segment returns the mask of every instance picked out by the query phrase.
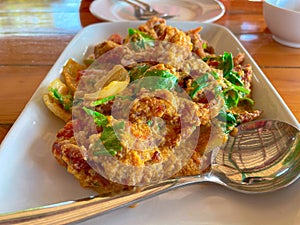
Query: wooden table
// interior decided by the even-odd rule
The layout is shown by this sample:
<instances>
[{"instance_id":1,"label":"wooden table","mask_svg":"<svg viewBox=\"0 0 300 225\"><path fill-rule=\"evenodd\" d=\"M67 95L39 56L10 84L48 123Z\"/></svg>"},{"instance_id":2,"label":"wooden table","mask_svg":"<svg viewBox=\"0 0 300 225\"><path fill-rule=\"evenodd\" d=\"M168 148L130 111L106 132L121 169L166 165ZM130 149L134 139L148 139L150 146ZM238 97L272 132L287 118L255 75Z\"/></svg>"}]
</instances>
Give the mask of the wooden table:
<instances>
[{"instance_id":1,"label":"wooden table","mask_svg":"<svg viewBox=\"0 0 300 225\"><path fill-rule=\"evenodd\" d=\"M7 133L36 89L58 57L76 33L86 26L101 21L93 16L89 11L89 6L92 0L58 0L48 1L30 0L1 0L0 5L0 105L0 144ZM300 49L285 47L273 41L270 33L263 19L261 2L242 0L222 0L226 8L226 13L217 23L226 26L235 34L259 65L295 115L300 122Z\"/></svg>"}]
</instances>

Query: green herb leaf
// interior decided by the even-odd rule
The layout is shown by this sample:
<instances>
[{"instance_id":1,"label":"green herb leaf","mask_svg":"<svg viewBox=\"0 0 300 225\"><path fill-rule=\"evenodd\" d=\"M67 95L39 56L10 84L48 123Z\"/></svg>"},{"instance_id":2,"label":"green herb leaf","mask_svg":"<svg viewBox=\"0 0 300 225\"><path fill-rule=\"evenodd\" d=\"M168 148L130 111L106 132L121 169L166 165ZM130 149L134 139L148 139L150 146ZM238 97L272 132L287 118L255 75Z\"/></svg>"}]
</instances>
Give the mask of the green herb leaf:
<instances>
[{"instance_id":1,"label":"green herb leaf","mask_svg":"<svg viewBox=\"0 0 300 225\"><path fill-rule=\"evenodd\" d=\"M109 155L115 156L117 153L118 152L114 149L109 149L105 148L105 146L103 144L101 139L100 139L96 141L92 147L93 151L93 154L94 156Z\"/></svg>"},{"instance_id":2,"label":"green herb leaf","mask_svg":"<svg viewBox=\"0 0 300 225\"><path fill-rule=\"evenodd\" d=\"M76 106L77 106L84 102L85 101L81 98L75 98L73 102L73 105Z\"/></svg>"},{"instance_id":3,"label":"green herb leaf","mask_svg":"<svg viewBox=\"0 0 300 225\"><path fill-rule=\"evenodd\" d=\"M147 45L149 46L153 46L154 44L154 38L153 38L145 33L137 29L129 28L128 31L128 33L130 37L134 36L134 40L133 40L132 44L135 44L132 46L136 49L140 49L139 48L145 49Z\"/></svg>"},{"instance_id":4,"label":"green herb leaf","mask_svg":"<svg viewBox=\"0 0 300 225\"><path fill-rule=\"evenodd\" d=\"M236 107L238 105L239 101L239 94L237 90L233 89L228 89L230 90L224 90L224 97L225 103L228 109L233 108L231 107Z\"/></svg>"},{"instance_id":5,"label":"green herb leaf","mask_svg":"<svg viewBox=\"0 0 300 225\"><path fill-rule=\"evenodd\" d=\"M140 79L144 74L146 70L150 68L150 65L145 63L141 63L143 64L138 64L138 65L129 70L130 82L134 81L135 80Z\"/></svg>"},{"instance_id":6,"label":"green herb leaf","mask_svg":"<svg viewBox=\"0 0 300 225\"><path fill-rule=\"evenodd\" d=\"M224 77L225 77L231 72L234 67L233 58L231 53L226 52L225 51L221 57L221 61L219 65L219 69L223 70Z\"/></svg>"},{"instance_id":7,"label":"green herb leaf","mask_svg":"<svg viewBox=\"0 0 300 225\"><path fill-rule=\"evenodd\" d=\"M178 81L178 78L167 70L149 70L151 71L147 71L144 73L144 77L158 77L154 79L141 79L139 82L139 87L143 87L150 90L162 89L166 89L170 90L174 88L176 85Z\"/></svg>"},{"instance_id":8,"label":"green herb leaf","mask_svg":"<svg viewBox=\"0 0 300 225\"><path fill-rule=\"evenodd\" d=\"M59 101L59 102L63 107L66 111L70 111L70 110L73 105L73 98L71 94L65 95L60 94L56 88L50 88L49 91L52 92L53 95L55 99Z\"/></svg>"},{"instance_id":9,"label":"green herb leaf","mask_svg":"<svg viewBox=\"0 0 300 225\"><path fill-rule=\"evenodd\" d=\"M192 86L194 89L189 93L191 94L189 94L191 98L194 98L195 97L197 93L209 85L209 73L205 73L205 74L198 78L194 81L193 81Z\"/></svg>"},{"instance_id":10,"label":"green herb leaf","mask_svg":"<svg viewBox=\"0 0 300 225\"><path fill-rule=\"evenodd\" d=\"M209 83L203 83L199 85L198 85L195 89L190 92L190 97L193 99L199 91L200 91L209 85Z\"/></svg>"},{"instance_id":11,"label":"green herb leaf","mask_svg":"<svg viewBox=\"0 0 300 225\"><path fill-rule=\"evenodd\" d=\"M97 126L101 126L103 127L107 125L108 124L108 120L107 120L106 116L96 111L90 109L86 107L83 107L83 110L94 119L94 121Z\"/></svg>"},{"instance_id":12,"label":"green herb leaf","mask_svg":"<svg viewBox=\"0 0 300 225\"><path fill-rule=\"evenodd\" d=\"M230 72L223 77L225 78L233 84L237 85L242 86L244 85L242 81L240 76L239 76L237 72L232 71Z\"/></svg>"},{"instance_id":13,"label":"green herb leaf","mask_svg":"<svg viewBox=\"0 0 300 225\"><path fill-rule=\"evenodd\" d=\"M109 102L109 101L114 99L116 97L114 96L109 96L104 98L103 98L95 101L91 103L91 106L96 106Z\"/></svg>"},{"instance_id":14,"label":"green herb leaf","mask_svg":"<svg viewBox=\"0 0 300 225\"><path fill-rule=\"evenodd\" d=\"M125 128L125 123L126 122L123 121L119 122L113 126L114 128L114 130L117 130L115 131L120 132L120 130Z\"/></svg>"},{"instance_id":15,"label":"green herb leaf","mask_svg":"<svg viewBox=\"0 0 300 225\"><path fill-rule=\"evenodd\" d=\"M219 78L219 76L217 72L212 70L210 73L211 73L211 74L214 78L214 79L218 80Z\"/></svg>"},{"instance_id":16,"label":"green herb leaf","mask_svg":"<svg viewBox=\"0 0 300 225\"><path fill-rule=\"evenodd\" d=\"M250 92L251 91L247 89L242 86L239 86L232 83L228 81L227 80L227 83L225 79L226 84L231 88L236 90L245 94L249 94Z\"/></svg>"},{"instance_id":17,"label":"green herb leaf","mask_svg":"<svg viewBox=\"0 0 300 225\"><path fill-rule=\"evenodd\" d=\"M218 118L220 122L224 122L220 125L223 126L224 126L224 131L225 133L229 133L237 124L236 118L235 117L231 112L227 112L224 110L220 110L220 111L217 117Z\"/></svg>"},{"instance_id":18,"label":"green herb leaf","mask_svg":"<svg viewBox=\"0 0 300 225\"><path fill-rule=\"evenodd\" d=\"M251 106L254 105L254 100L253 100L250 98L245 97L243 98L242 98L238 101L246 104L250 104Z\"/></svg>"},{"instance_id":19,"label":"green herb leaf","mask_svg":"<svg viewBox=\"0 0 300 225\"><path fill-rule=\"evenodd\" d=\"M152 120L148 120L147 123L148 126L150 126L154 123L153 122Z\"/></svg>"},{"instance_id":20,"label":"green herb leaf","mask_svg":"<svg viewBox=\"0 0 300 225\"><path fill-rule=\"evenodd\" d=\"M103 127L103 130L101 134L100 139L95 142L92 147L94 156L105 155L109 155L107 154L114 156L116 155L118 151L122 150L122 145L115 132L121 132L121 130L125 128L125 123L122 121L118 123L113 127L111 126L106 126L108 125L108 121L105 115L102 114L96 111L90 109L86 107L83 107L83 109L88 115L92 116L97 126L99 126Z\"/></svg>"},{"instance_id":21,"label":"green herb leaf","mask_svg":"<svg viewBox=\"0 0 300 225\"><path fill-rule=\"evenodd\" d=\"M131 28L129 28L128 31L129 36L131 36L137 34L141 36L144 40L149 41L151 41L155 39L151 36L137 29Z\"/></svg>"},{"instance_id":22,"label":"green herb leaf","mask_svg":"<svg viewBox=\"0 0 300 225\"><path fill-rule=\"evenodd\" d=\"M96 156L103 155L110 155L115 156L117 153L117 151L113 149L106 149L104 150L94 151L94 155Z\"/></svg>"},{"instance_id":23,"label":"green herb leaf","mask_svg":"<svg viewBox=\"0 0 300 225\"><path fill-rule=\"evenodd\" d=\"M171 73L167 70L149 70L145 72L144 75L145 77L150 76L154 76L166 78L171 78L176 80L177 82L177 77Z\"/></svg>"},{"instance_id":24,"label":"green herb leaf","mask_svg":"<svg viewBox=\"0 0 300 225\"><path fill-rule=\"evenodd\" d=\"M118 153L117 152L122 150L122 145L115 132L120 132L121 129L124 129L124 122L122 121L115 125L114 127L110 126L104 127L99 140L94 144L93 149L93 153L95 156L102 155L106 155L110 154L110 155L114 156Z\"/></svg>"},{"instance_id":25,"label":"green herb leaf","mask_svg":"<svg viewBox=\"0 0 300 225\"><path fill-rule=\"evenodd\" d=\"M200 85L208 82L209 79L208 78L209 74L207 73L205 73L205 74L199 77L194 81L192 85Z\"/></svg>"},{"instance_id":26,"label":"green herb leaf","mask_svg":"<svg viewBox=\"0 0 300 225\"><path fill-rule=\"evenodd\" d=\"M122 148L122 146L116 134L115 133L114 128L110 126L106 127L105 127L100 137L100 139L105 148L110 151L112 150L116 151L120 151Z\"/></svg>"}]
</instances>

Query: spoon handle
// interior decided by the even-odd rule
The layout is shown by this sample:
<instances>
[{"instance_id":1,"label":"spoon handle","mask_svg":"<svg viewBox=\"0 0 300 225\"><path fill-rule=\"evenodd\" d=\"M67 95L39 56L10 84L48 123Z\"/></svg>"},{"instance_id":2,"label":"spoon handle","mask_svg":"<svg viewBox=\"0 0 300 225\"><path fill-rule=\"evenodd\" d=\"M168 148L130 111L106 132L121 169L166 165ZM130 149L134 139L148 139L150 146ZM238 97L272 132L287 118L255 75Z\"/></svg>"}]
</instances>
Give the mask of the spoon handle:
<instances>
[{"instance_id":1,"label":"spoon handle","mask_svg":"<svg viewBox=\"0 0 300 225\"><path fill-rule=\"evenodd\" d=\"M171 179L163 181L157 184L151 185L141 191L131 192L121 196L111 197L106 197L92 196L88 198L72 201L63 202L59 203L26 210L18 212L0 215L0 224L51 224L64 224L82 221L109 211L134 204L138 202L158 195L177 188L191 184L206 181L206 176L193 176L189 177L184 177L176 179Z\"/></svg>"}]
</instances>

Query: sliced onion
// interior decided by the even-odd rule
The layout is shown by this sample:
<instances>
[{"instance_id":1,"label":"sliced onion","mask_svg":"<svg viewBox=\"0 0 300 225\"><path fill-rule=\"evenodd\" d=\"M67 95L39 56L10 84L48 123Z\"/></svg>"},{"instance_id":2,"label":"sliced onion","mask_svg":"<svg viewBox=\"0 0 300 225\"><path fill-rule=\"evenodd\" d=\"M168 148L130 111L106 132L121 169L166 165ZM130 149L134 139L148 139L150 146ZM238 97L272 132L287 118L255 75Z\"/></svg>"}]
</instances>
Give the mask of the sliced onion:
<instances>
[{"instance_id":1,"label":"sliced onion","mask_svg":"<svg viewBox=\"0 0 300 225\"><path fill-rule=\"evenodd\" d=\"M84 98L88 100L92 100L101 99L110 96L115 95L123 91L128 85L130 81L130 78L128 73L126 69L121 65L117 65L113 67L113 69L108 72L106 77L97 82L95 85L96 88L99 88L99 91L93 93L85 94Z\"/></svg>"}]
</instances>

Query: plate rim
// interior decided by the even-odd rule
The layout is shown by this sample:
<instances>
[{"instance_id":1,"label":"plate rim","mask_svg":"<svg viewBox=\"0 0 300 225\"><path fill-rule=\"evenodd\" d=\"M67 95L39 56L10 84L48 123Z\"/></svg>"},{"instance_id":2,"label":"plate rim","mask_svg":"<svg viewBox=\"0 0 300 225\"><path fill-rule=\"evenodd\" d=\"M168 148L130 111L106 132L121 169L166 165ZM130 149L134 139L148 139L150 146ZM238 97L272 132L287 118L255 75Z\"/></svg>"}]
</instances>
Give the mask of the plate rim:
<instances>
[{"instance_id":1,"label":"plate rim","mask_svg":"<svg viewBox=\"0 0 300 225\"><path fill-rule=\"evenodd\" d=\"M104 16L104 17L100 15L95 11L94 7L102 1L109 1L107 0L95 0L90 4L89 8L89 12L90 11L92 15L99 19L103 20L107 22L112 22L133 21L140 21L136 19L135 20L125 19L109 18ZM220 13L217 15L208 19L202 20L193 20L195 21L205 23L210 23L215 21L219 19L225 14L226 10L226 8L222 2L218 0L212 0L214 3L220 7ZM171 20L178 21L183 21L181 20L171 19L168 21L173 21ZM202 0L189 0L192 1L196 1L198 2ZM177 0L175 1L179 1L181 0Z\"/></svg>"}]
</instances>

